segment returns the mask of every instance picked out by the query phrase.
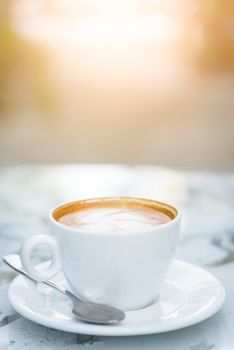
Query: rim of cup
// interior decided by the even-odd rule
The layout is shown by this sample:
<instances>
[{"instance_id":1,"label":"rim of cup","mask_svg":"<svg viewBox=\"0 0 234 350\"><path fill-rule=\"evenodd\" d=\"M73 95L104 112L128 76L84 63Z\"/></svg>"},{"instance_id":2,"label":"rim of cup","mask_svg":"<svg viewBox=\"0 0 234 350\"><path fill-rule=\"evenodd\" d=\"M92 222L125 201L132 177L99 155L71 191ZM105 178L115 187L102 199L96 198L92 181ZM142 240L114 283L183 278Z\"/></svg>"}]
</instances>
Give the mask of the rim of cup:
<instances>
[{"instance_id":1,"label":"rim of cup","mask_svg":"<svg viewBox=\"0 0 234 350\"><path fill-rule=\"evenodd\" d=\"M181 212L174 206L165 202L159 201L153 199L149 199L138 197L113 196L102 197L82 199L69 202L65 202L60 204L53 208L50 212L50 218L51 222L61 229L65 229L67 232L84 234L85 235L92 235L107 236L105 235L112 236L117 236L122 235L126 236L135 234L133 235L151 234L158 230L163 231L172 225L180 221L181 217ZM160 212L160 207L166 207L175 217L169 221L165 223L155 226L151 231L151 229L140 232L131 231L125 232L94 232L82 230L82 228L73 227L60 223L55 217L55 213L66 207L78 204L82 205L82 203L88 203L86 204L93 203L103 201L109 202L110 201L117 201L119 200L137 202L144 207L144 204L154 204L156 208L158 206Z\"/></svg>"}]
</instances>

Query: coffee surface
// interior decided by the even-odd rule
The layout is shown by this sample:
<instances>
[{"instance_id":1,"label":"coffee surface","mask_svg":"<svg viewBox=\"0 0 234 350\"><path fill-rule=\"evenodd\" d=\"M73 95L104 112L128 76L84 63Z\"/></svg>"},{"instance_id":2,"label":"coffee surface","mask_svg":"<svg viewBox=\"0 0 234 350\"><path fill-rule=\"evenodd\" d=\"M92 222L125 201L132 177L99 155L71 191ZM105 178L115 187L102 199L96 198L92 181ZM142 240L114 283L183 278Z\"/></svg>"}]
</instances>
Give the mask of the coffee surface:
<instances>
[{"instance_id":1,"label":"coffee surface","mask_svg":"<svg viewBox=\"0 0 234 350\"><path fill-rule=\"evenodd\" d=\"M94 233L109 232L142 232L152 230L156 226L169 222L171 218L161 211L143 207L111 207L91 207L68 213L62 216L58 220L60 223L73 228L79 228L85 231Z\"/></svg>"}]
</instances>

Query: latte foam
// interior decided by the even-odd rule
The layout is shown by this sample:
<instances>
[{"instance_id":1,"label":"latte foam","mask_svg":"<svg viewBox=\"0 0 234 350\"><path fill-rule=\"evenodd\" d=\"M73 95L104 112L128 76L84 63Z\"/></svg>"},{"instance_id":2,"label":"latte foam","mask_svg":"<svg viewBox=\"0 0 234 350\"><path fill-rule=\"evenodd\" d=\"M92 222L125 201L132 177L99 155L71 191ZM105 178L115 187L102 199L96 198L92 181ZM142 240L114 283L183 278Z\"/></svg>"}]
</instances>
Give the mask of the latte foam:
<instances>
[{"instance_id":1,"label":"latte foam","mask_svg":"<svg viewBox=\"0 0 234 350\"><path fill-rule=\"evenodd\" d=\"M108 206L106 207L90 207L68 213L58 218L58 222L64 225L74 228L78 228L88 232L96 233L107 232L142 232L152 230L157 226L168 222L172 219L163 212L141 206L137 207L130 206L126 207L117 207Z\"/></svg>"}]
</instances>

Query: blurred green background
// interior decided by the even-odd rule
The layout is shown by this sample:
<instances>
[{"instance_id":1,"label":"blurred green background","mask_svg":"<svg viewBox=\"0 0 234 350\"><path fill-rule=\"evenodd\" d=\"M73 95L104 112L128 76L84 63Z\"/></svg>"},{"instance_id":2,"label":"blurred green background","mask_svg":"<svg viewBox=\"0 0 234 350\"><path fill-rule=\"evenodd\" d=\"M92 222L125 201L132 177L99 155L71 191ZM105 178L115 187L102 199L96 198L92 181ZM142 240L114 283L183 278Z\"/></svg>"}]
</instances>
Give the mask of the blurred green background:
<instances>
[{"instance_id":1,"label":"blurred green background","mask_svg":"<svg viewBox=\"0 0 234 350\"><path fill-rule=\"evenodd\" d=\"M204 169L233 169L234 165L234 74L234 2L230 0L163 0L149 0L145 1L131 0L59 0L51 2L39 0L20 0L14 1L0 0L0 165L34 163L80 162L142 164L149 164Z\"/></svg>"}]
</instances>

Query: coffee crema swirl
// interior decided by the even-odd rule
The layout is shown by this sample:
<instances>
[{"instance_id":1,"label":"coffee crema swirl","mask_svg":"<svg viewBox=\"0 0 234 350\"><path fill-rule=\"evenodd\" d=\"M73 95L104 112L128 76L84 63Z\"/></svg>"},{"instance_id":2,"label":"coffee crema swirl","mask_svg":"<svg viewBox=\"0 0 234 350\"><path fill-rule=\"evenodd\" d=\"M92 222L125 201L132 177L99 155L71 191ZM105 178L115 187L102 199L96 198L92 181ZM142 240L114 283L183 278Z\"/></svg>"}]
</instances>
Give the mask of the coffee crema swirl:
<instances>
[{"instance_id":1,"label":"coffee crema swirl","mask_svg":"<svg viewBox=\"0 0 234 350\"><path fill-rule=\"evenodd\" d=\"M74 228L78 228L84 231L95 233L108 232L142 232L152 230L157 226L171 221L170 217L162 211L142 206L127 206L123 207L119 206L105 206L99 207L92 206L67 213L58 218L57 221L62 224Z\"/></svg>"}]
</instances>

